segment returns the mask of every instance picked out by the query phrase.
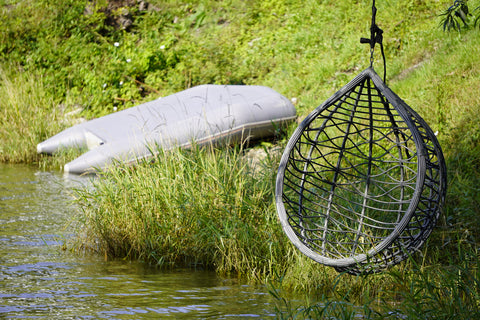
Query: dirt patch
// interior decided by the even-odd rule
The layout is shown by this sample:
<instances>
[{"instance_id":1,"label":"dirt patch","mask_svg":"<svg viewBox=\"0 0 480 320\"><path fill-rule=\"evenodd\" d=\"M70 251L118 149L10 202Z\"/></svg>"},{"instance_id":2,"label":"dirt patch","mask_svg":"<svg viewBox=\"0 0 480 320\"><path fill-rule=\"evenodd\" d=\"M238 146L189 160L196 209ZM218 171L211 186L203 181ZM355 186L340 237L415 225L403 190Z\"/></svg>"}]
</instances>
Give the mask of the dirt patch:
<instances>
[{"instance_id":1,"label":"dirt patch","mask_svg":"<svg viewBox=\"0 0 480 320\"><path fill-rule=\"evenodd\" d=\"M108 0L106 6L98 9L99 11L104 13L106 18L105 21L106 24L112 26L117 29L128 29L133 23L136 14L140 14L143 12L150 10L158 10L154 6L150 4L146 1L140 0ZM97 3L95 0L92 0L87 3L85 10L85 14L93 14L95 10Z\"/></svg>"}]
</instances>

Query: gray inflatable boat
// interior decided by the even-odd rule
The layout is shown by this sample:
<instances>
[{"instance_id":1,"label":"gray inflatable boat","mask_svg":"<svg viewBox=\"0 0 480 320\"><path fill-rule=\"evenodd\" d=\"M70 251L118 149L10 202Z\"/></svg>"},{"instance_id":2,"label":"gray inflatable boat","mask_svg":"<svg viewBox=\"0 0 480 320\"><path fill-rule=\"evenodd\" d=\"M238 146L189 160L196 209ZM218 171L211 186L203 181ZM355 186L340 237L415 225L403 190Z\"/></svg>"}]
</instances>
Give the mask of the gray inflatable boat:
<instances>
[{"instance_id":1,"label":"gray inflatable boat","mask_svg":"<svg viewBox=\"0 0 480 320\"><path fill-rule=\"evenodd\" d=\"M151 156L158 147L169 149L173 147L187 147L194 143L200 145L208 143L218 143L222 141L230 143L238 142L253 138L257 139L272 136L277 128L287 122L294 120L296 116L296 110L290 101L270 88L262 86L218 85L202 85L190 89L71 127L37 145L37 152L51 154L62 148L88 148L87 152L64 166L65 172L79 174L104 169L115 160L128 163Z\"/></svg>"}]
</instances>

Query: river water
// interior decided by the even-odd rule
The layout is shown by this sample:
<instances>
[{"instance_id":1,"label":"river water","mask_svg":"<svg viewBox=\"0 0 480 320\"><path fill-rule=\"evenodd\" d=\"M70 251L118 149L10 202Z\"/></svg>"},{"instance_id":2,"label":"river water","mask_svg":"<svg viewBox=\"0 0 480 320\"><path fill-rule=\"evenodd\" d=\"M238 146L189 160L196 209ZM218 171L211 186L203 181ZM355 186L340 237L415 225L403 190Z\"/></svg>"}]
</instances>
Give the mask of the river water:
<instances>
[{"instance_id":1,"label":"river water","mask_svg":"<svg viewBox=\"0 0 480 320\"><path fill-rule=\"evenodd\" d=\"M32 167L20 165L0 165L0 319L7 319L166 319L226 319L273 318L275 308L274 299L263 286L252 286L240 283L236 280L220 278L214 272L193 270L162 271L141 263L121 260L108 261L97 255L82 255L62 249L65 240L74 236L67 226L75 212L69 193L70 188L88 183L88 179L75 176L65 176L56 172L41 172Z\"/></svg>"}]
</instances>

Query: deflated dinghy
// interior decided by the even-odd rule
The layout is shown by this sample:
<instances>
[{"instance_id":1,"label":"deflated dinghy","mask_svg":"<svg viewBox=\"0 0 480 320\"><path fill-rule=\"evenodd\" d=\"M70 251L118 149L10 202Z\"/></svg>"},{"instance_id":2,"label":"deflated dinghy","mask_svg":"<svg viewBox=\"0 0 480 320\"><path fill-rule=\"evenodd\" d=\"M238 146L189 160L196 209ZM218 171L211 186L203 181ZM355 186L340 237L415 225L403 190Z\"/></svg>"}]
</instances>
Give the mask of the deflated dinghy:
<instances>
[{"instance_id":1,"label":"deflated dinghy","mask_svg":"<svg viewBox=\"0 0 480 320\"><path fill-rule=\"evenodd\" d=\"M89 151L64 166L65 172L79 174L105 168L114 160L130 162L150 156L157 145L166 150L175 146L188 147L193 142L197 144L215 143L225 139L229 142L236 142L251 138L261 138L272 136L276 128L288 121L295 120L296 110L290 101L270 88L262 86L216 85L201 85L178 93L71 127L37 145L37 152L51 154L63 148L88 148Z\"/></svg>"}]
</instances>

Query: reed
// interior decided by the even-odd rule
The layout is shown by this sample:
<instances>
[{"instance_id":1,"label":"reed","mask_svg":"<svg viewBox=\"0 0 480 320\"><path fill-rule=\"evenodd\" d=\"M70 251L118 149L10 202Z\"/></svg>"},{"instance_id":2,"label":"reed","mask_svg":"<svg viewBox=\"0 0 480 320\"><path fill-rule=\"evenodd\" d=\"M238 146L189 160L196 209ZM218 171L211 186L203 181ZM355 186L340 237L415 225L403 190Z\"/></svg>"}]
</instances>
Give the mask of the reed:
<instances>
[{"instance_id":1,"label":"reed","mask_svg":"<svg viewBox=\"0 0 480 320\"><path fill-rule=\"evenodd\" d=\"M461 264L420 266L414 261L409 262L408 268L393 268L379 277L383 282L373 276L374 280L368 278L337 275L330 284L332 291L324 292L322 287L317 287L318 296L310 299L310 303L296 306L289 297L288 290L283 290L282 280L269 284L270 292L276 302L276 311L280 319L408 319L477 319L480 315L479 266L476 250L471 249L463 252L463 258L465 262ZM346 282L362 283L362 290L342 290L341 285Z\"/></svg>"},{"instance_id":2,"label":"reed","mask_svg":"<svg viewBox=\"0 0 480 320\"><path fill-rule=\"evenodd\" d=\"M153 160L142 161L134 166L119 165L100 174L100 178L92 180L92 188L76 190L76 200L83 212L82 224L87 228L87 234L100 241L97 249L107 255L139 259L160 265L173 267L186 266L215 269L222 274L234 273L257 280L270 273L277 264L284 265L283 257L287 256L289 249L280 231L273 204L273 170L276 154L268 156L255 167L250 166L242 148L216 149L212 147L197 147L187 150L159 151Z\"/></svg>"},{"instance_id":3,"label":"reed","mask_svg":"<svg viewBox=\"0 0 480 320\"><path fill-rule=\"evenodd\" d=\"M0 110L0 157L0 162L9 163L36 163L42 169L61 169L66 160L72 159L80 153L76 150L60 151L54 158L36 154L36 145L72 123L64 116L65 111L60 108L53 97L47 94L41 76L24 72L20 66L16 64L5 63L0 65Z\"/></svg>"},{"instance_id":4,"label":"reed","mask_svg":"<svg viewBox=\"0 0 480 320\"><path fill-rule=\"evenodd\" d=\"M0 101L0 137L0 161L5 162L32 162L38 159L31 150L36 150L36 143L43 138L55 131L59 127L56 114L53 107L53 103L52 99L45 95L45 92L39 81L34 76L23 73L19 70L12 70L15 66L0 66L0 94L2 98Z\"/></svg>"}]
</instances>

